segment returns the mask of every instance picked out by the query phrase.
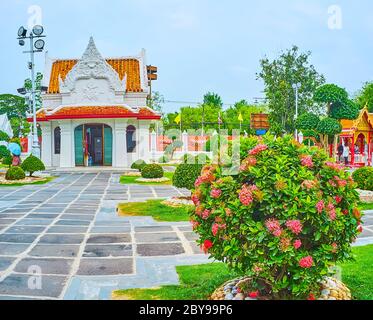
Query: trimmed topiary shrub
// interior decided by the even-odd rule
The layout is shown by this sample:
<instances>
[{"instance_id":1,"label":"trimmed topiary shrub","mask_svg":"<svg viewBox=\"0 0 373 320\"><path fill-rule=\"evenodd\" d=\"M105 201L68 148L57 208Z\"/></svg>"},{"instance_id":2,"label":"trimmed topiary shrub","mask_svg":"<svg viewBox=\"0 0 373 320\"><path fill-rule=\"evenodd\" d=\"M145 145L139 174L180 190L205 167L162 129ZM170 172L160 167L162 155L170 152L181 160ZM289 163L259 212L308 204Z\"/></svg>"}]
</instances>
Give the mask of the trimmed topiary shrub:
<instances>
[{"instance_id":1,"label":"trimmed topiary shrub","mask_svg":"<svg viewBox=\"0 0 373 320\"><path fill-rule=\"evenodd\" d=\"M158 163L164 164L170 162L170 160L167 156L163 155L163 156L159 158Z\"/></svg>"},{"instance_id":2,"label":"trimmed topiary shrub","mask_svg":"<svg viewBox=\"0 0 373 320\"><path fill-rule=\"evenodd\" d=\"M6 146L2 145L0 147L0 159L3 159L9 156L11 156L11 154L9 150L8 150Z\"/></svg>"},{"instance_id":3,"label":"trimmed topiary shrub","mask_svg":"<svg viewBox=\"0 0 373 320\"><path fill-rule=\"evenodd\" d=\"M148 179L155 179L162 178L164 175L164 171L162 167L160 165L156 164L149 164L144 166L141 172L142 177Z\"/></svg>"},{"instance_id":4,"label":"trimmed topiary shrub","mask_svg":"<svg viewBox=\"0 0 373 320\"><path fill-rule=\"evenodd\" d=\"M32 155L31 155L25 159L21 165L22 169L26 172L30 172L29 173L30 178L32 176L34 172L41 171L45 170L45 166L43 162L38 158Z\"/></svg>"},{"instance_id":5,"label":"trimmed topiary shrub","mask_svg":"<svg viewBox=\"0 0 373 320\"><path fill-rule=\"evenodd\" d=\"M143 167L147 164L145 161L140 159L140 160L135 161L131 166L131 169L136 169L140 171L141 171Z\"/></svg>"},{"instance_id":6,"label":"trimmed topiary shrub","mask_svg":"<svg viewBox=\"0 0 373 320\"><path fill-rule=\"evenodd\" d=\"M373 191L373 167L362 167L353 172L353 178L354 180L357 184L359 189Z\"/></svg>"},{"instance_id":7,"label":"trimmed topiary shrub","mask_svg":"<svg viewBox=\"0 0 373 320\"><path fill-rule=\"evenodd\" d=\"M10 138L8 134L5 132L0 130L0 141L3 141L8 142Z\"/></svg>"},{"instance_id":8,"label":"trimmed topiary shrub","mask_svg":"<svg viewBox=\"0 0 373 320\"><path fill-rule=\"evenodd\" d=\"M193 228L200 236L199 245L215 259L226 262L230 267L253 278L250 290L272 299L311 299L320 295L320 281L329 273L329 267L352 258L351 245L361 231L361 214L357 207L359 198L354 181L347 170L329 159L324 151L314 147L310 148L294 141L293 137L275 138L269 135L262 138L250 137L244 145L247 149L241 151L246 155L241 164L238 175L227 176L222 173L223 168L213 165L205 166L196 182L196 188L191 198L196 206L192 219Z\"/></svg>"},{"instance_id":9,"label":"trimmed topiary shrub","mask_svg":"<svg viewBox=\"0 0 373 320\"><path fill-rule=\"evenodd\" d=\"M26 178L24 170L20 167L11 167L6 173L6 177L5 175L6 180L21 180Z\"/></svg>"},{"instance_id":10,"label":"trimmed topiary shrub","mask_svg":"<svg viewBox=\"0 0 373 320\"><path fill-rule=\"evenodd\" d=\"M2 159L2 164L5 165L9 166L9 168L12 164L13 160L13 156L9 153L9 155L8 155Z\"/></svg>"},{"instance_id":11,"label":"trimmed topiary shrub","mask_svg":"<svg viewBox=\"0 0 373 320\"><path fill-rule=\"evenodd\" d=\"M194 183L201 173L202 168L203 166L199 164L180 164L177 168L173 176L173 181L172 181L174 186L180 188L185 188L191 190L194 188Z\"/></svg>"}]
</instances>

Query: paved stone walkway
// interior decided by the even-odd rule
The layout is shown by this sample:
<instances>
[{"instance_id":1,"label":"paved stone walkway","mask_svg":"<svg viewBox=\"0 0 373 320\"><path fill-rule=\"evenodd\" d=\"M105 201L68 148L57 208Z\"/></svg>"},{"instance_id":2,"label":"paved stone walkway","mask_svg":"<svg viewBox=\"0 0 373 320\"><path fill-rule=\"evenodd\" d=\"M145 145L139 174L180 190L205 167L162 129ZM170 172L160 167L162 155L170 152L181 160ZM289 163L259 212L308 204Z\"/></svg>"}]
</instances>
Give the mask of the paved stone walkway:
<instances>
[{"instance_id":1,"label":"paved stone walkway","mask_svg":"<svg viewBox=\"0 0 373 320\"><path fill-rule=\"evenodd\" d=\"M177 283L177 275L173 266L183 264L192 264L206 261L206 256L202 254L194 242L195 237L188 223L156 223L152 218L119 218L116 213L117 203L125 201L141 201L146 199L161 198L178 195L186 195L188 191L181 191L171 186L145 186L135 185L127 186L119 184L119 174L114 173L63 174L49 185L0 188L0 299L110 299L111 291L115 289ZM41 286L33 285L37 280L37 272L42 273Z\"/></svg>"},{"instance_id":2,"label":"paved stone walkway","mask_svg":"<svg viewBox=\"0 0 373 320\"><path fill-rule=\"evenodd\" d=\"M118 173L104 172L100 173L64 173L50 184L19 187L0 187L0 299L110 299L112 290L130 288L145 288L178 283L178 277L175 269L176 265L204 263L208 261L207 256L201 253L195 242L196 236L187 222L179 223L158 223L149 217L119 218L116 213L117 203L125 201L137 201L181 195L189 193L169 186L120 185ZM373 211L366 216L366 227L356 245L373 243Z\"/></svg>"}]
</instances>

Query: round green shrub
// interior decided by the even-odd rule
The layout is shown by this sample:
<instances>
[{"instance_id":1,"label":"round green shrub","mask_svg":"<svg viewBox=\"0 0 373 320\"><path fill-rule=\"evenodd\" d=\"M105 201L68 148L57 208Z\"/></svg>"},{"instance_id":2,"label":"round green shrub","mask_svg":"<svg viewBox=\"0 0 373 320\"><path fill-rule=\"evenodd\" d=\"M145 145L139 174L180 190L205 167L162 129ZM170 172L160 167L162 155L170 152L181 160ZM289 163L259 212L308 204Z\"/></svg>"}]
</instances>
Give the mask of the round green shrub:
<instances>
[{"instance_id":1,"label":"round green shrub","mask_svg":"<svg viewBox=\"0 0 373 320\"><path fill-rule=\"evenodd\" d=\"M0 130L0 141L3 141L8 142L10 138L8 134L5 132Z\"/></svg>"},{"instance_id":2,"label":"round green shrub","mask_svg":"<svg viewBox=\"0 0 373 320\"><path fill-rule=\"evenodd\" d=\"M353 176L352 174L354 180L357 184L359 189L373 191L373 167L362 167L353 172Z\"/></svg>"},{"instance_id":3,"label":"round green shrub","mask_svg":"<svg viewBox=\"0 0 373 320\"><path fill-rule=\"evenodd\" d=\"M173 176L173 181L172 181L174 186L180 188L185 188L189 190L193 190L195 182L199 176L201 172L203 166L199 164L180 164L177 168Z\"/></svg>"},{"instance_id":4,"label":"round green shrub","mask_svg":"<svg viewBox=\"0 0 373 320\"><path fill-rule=\"evenodd\" d=\"M132 169L136 169L140 171L141 171L143 167L147 164L144 160L138 159L140 160L135 161L131 166Z\"/></svg>"},{"instance_id":5,"label":"round green shrub","mask_svg":"<svg viewBox=\"0 0 373 320\"><path fill-rule=\"evenodd\" d=\"M12 164L13 160L13 156L9 153L9 155L5 156L2 160L2 164L5 165L9 166L9 168Z\"/></svg>"},{"instance_id":6,"label":"round green shrub","mask_svg":"<svg viewBox=\"0 0 373 320\"><path fill-rule=\"evenodd\" d=\"M34 172L41 171L45 170L45 166L43 162L38 158L32 155L31 155L25 159L21 165L22 169L26 172L29 172L30 177L32 176Z\"/></svg>"},{"instance_id":7,"label":"round green shrub","mask_svg":"<svg viewBox=\"0 0 373 320\"><path fill-rule=\"evenodd\" d=\"M164 175L164 171L162 167L160 165L156 164L149 164L144 166L141 172L142 177L148 179L153 179L162 178Z\"/></svg>"},{"instance_id":8,"label":"round green shrub","mask_svg":"<svg viewBox=\"0 0 373 320\"><path fill-rule=\"evenodd\" d=\"M20 180L25 179L25 174L24 170L20 167L11 167L6 173L6 177L5 175L6 180Z\"/></svg>"},{"instance_id":9,"label":"round green shrub","mask_svg":"<svg viewBox=\"0 0 373 320\"><path fill-rule=\"evenodd\" d=\"M9 156L11 156L11 154L9 150L8 150L6 146L2 145L0 147L0 159L3 159Z\"/></svg>"},{"instance_id":10,"label":"round green shrub","mask_svg":"<svg viewBox=\"0 0 373 320\"><path fill-rule=\"evenodd\" d=\"M352 258L351 245L362 230L361 223L361 214L358 208L359 195L355 189L356 185L347 169L329 159L324 151L316 147L310 148L294 141L293 136L275 137L268 135L260 139L251 137L240 147L245 156L242 160L238 174L226 175L224 168L214 165L205 166L195 184L196 188L193 193L192 199L196 207L191 219L194 230L200 237L198 242L212 258L226 263L235 270L252 277L253 281L248 291L258 291L260 296L270 296L274 299L307 299L311 294L318 298L320 294L320 283L329 272L329 267Z\"/></svg>"},{"instance_id":11,"label":"round green shrub","mask_svg":"<svg viewBox=\"0 0 373 320\"><path fill-rule=\"evenodd\" d=\"M167 156L163 155L163 156L159 158L158 163L164 164L170 162L170 160Z\"/></svg>"}]
</instances>

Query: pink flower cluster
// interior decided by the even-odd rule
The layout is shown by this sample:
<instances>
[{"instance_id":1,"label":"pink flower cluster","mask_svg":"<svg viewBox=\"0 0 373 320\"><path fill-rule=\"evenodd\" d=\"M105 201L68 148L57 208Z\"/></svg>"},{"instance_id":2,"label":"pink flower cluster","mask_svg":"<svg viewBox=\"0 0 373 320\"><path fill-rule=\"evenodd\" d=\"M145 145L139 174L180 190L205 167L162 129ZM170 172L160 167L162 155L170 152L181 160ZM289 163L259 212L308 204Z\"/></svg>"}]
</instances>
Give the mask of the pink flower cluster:
<instances>
[{"instance_id":1,"label":"pink flower cluster","mask_svg":"<svg viewBox=\"0 0 373 320\"><path fill-rule=\"evenodd\" d=\"M293 233L297 235L301 233L303 229L302 223L298 220L290 220L286 222L286 224L287 228L293 232Z\"/></svg>"},{"instance_id":2,"label":"pink flower cluster","mask_svg":"<svg viewBox=\"0 0 373 320\"><path fill-rule=\"evenodd\" d=\"M200 175L196 180L194 186L195 184L196 189L197 188L204 183L203 179Z\"/></svg>"},{"instance_id":3,"label":"pink flower cluster","mask_svg":"<svg viewBox=\"0 0 373 320\"><path fill-rule=\"evenodd\" d=\"M301 187L305 189L310 190L314 188L316 186L317 182L313 180L306 180L302 182Z\"/></svg>"},{"instance_id":4,"label":"pink flower cluster","mask_svg":"<svg viewBox=\"0 0 373 320\"><path fill-rule=\"evenodd\" d=\"M253 192L257 191L258 189L256 185L244 185L241 190L239 194L239 198L241 203L246 206L248 206L252 203L254 199Z\"/></svg>"},{"instance_id":5,"label":"pink flower cluster","mask_svg":"<svg viewBox=\"0 0 373 320\"><path fill-rule=\"evenodd\" d=\"M212 226L212 230L213 236L217 236L216 235L220 229L226 229L226 225L224 224L220 224L214 223Z\"/></svg>"},{"instance_id":6,"label":"pink flower cluster","mask_svg":"<svg viewBox=\"0 0 373 320\"><path fill-rule=\"evenodd\" d=\"M344 167L342 165L332 162L326 162L325 165L330 168L338 171L343 169Z\"/></svg>"},{"instance_id":7,"label":"pink flower cluster","mask_svg":"<svg viewBox=\"0 0 373 320\"><path fill-rule=\"evenodd\" d=\"M347 185L347 181L342 179L337 176L335 176L334 179L336 181L338 186L341 187L345 187Z\"/></svg>"},{"instance_id":8,"label":"pink flower cluster","mask_svg":"<svg viewBox=\"0 0 373 320\"><path fill-rule=\"evenodd\" d=\"M256 165L257 163L257 159L254 157L251 156L243 160L241 165L240 168L241 171L245 171L250 167L252 167Z\"/></svg>"},{"instance_id":9,"label":"pink flower cluster","mask_svg":"<svg viewBox=\"0 0 373 320\"><path fill-rule=\"evenodd\" d=\"M193 229L194 230L196 230L200 224L198 224L200 223L194 220L189 221L191 222Z\"/></svg>"},{"instance_id":10,"label":"pink flower cluster","mask_svg":"<svg viewBox=\"0 0 373 320\"><path fill-rule=\"evenodd\" d=\"M222 194L222 190L218 189L215 189L215 188L211 190L210 195L212 198L216 199L220 198L221 194Z\"/></svg>"},{"instance_id":11,"label":"pink flower cluster","mask_svg":"<svg viewBox=\"0 0 373 320\"><path fill-rule=\"evenodd\" d=\"M274 236L279 237L281 236L282 232L281 226L279 221L275 219L268 219L267 221L266 219L265 225L269 232L273 234Z\"/></svg>"},{"instance_id":12,"label":"pink flower cluster","mask_svg":"<svg viewBox=\"0 0 373 320\"><path fill-rule=\"evenodd\" d=\"M298 250L302 245L302 244L301 240L297 239L299 240L295 240L293 245L296 250Z\"/></svg>"},{"instance_id":13,"label":"pink flower cluster","mask_svg":"<svg viewBox=\"0 0 373 320\"><path fill-rule=\"evenodd\" d=\"M257 155L262 152L268 149L268 146L264 144L259 144L248 153L253 156Z\"/></svg>"},{"instance_id":14,"label":"pink flower cluster","mask_svg":"<svg viewBox=\"0 0 373 320\"><path fill-rule=\"evenodd\" d=\"M325 204L323 200L321 200L316 204L316 208L319 214L321 214L325 207Z\"/></svg>"},{"instance_id":15,"label":"pink flower cluster","mask_svg":"<svg viewBox=\"0 0 373 320\"><path fill-rule=\"evenodd\" d=\"M334 221L336 218L336 210L333 204L331 203L329 203L326 209L329 215L330 220Z\"/></svg>"},{"instance_id":16,"label":"pink flower cluster","mask_svg":"<svg viewBox=\"0 0 373 320\"><path fill-rule=\"evenodd\" d=\"M199 206L200 205L200 201L198 196L194 194L193 194L191 199L192 199L193 202L195 206Z\"/></svg>"},{"instance_id":17,"label":"pink flower cluster","mask_svg":"<svg viewBox=\"0 0 373 320\"><path fill-rule=\"evenodd\" d=\"M311 268L313 265L313 258L310 256L309 256L302 258L299 262L299 266L303 268Z\"/></svg>"},{"instance_id":18,"label":"pink flower cluster","mask_svg":"<svg viewBox=\"0 0 373 320\"><path fill-rule=\"evenodd\" d=\"M312 156L304 155L302 156L301 157L301 164L306 167L311 168L314 166L313 159L312 161Z\"/></svg>"},{"instance_id":19,"label":"pink flower cluster","mask_svg":"<svg viewBox=\"0 0 373 320\"><path fill-rule=\"evenodd\" d=\"M211 211L207 209L205 209L202 213L202 219L206 220L207 219L208 219L211 213Z\"/></svg>"}]
</instances>

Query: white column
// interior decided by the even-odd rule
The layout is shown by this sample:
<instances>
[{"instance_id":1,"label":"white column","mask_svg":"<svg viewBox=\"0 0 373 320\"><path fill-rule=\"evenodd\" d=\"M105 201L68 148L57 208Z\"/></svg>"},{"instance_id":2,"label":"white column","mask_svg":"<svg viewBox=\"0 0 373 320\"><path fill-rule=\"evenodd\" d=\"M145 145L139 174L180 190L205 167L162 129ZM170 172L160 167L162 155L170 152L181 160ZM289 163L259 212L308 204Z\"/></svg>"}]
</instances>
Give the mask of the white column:
<instances>
[{"instance_id":1,"label":"white column","mask_svg":"<svg viewBox=\"0 0 373 320\"><path fill-rule=\"evenodd\" d=\"M149 130L150 122L148 121L139 120L138 137L138 141L137 145L138 149L138 155L139 159L146 160L144 161L148 162L151 160L151 154L149 146L150 144L150 132Z\"/></svg>"},{"instance_id":2,"label":"white column","mask_svg":"<svg viewBox=\"0 0 373 320\"><path fill-rule=\"evenodd\" d=\"M188 152L188 135L187 131L184 131L182 134L182 139L183 147L182 149L184 154L187 154Z\"/></svg>"},{"instance_id":3,"label":"white column","mask_svg":"<svg viewBox=\"0 0 373 320\"><path fill-rule=\"evenodd\" d=\"M60 122L61 134L61 146L60 163L60 167L63 168L70 168L75 167L75 164L73 160L73 156L75 155L73 139L74 137L72 130L72 125L71 120L66 120L68 121L62 121Z\"/></svg>"},{"instance_id":4,"label":"white column","mask_svg":"<svg viewBox=\"0 0 373 320\"><path fill-rule=\"evenodd\" d=\"M150 142L151 150L151 156L153 161L155 161L157 148L157 133L154 131L152 131L151 134L151 144Z\"/></svg>"},{"instance_id":5,"label":"white column","mask_svg":"<svg viewBox=\"0 0 373 320\"><path fill-rule=\"evenodd\" d=\"M117 167L121 168L129 166L127 158L126 131L127 124L126 120L122 119L115 119L114 131L113 136L113 167Z\"/></svg>"},{"instance_id":6,"label":"white column","mask_svg":"<svg viewBox=\"0 0 373 320\"><path fill-rule=\"evenodd\" d=\"M46 167L51 167L52 165L52 133L51 122L41 122L40 125L42 133L41 157L41 159ZM28 152L31 148L29 144L29 148Z\"/></svg>"}]
</instances>

